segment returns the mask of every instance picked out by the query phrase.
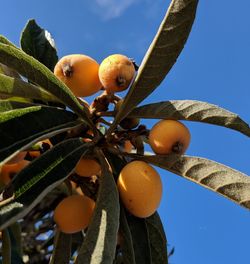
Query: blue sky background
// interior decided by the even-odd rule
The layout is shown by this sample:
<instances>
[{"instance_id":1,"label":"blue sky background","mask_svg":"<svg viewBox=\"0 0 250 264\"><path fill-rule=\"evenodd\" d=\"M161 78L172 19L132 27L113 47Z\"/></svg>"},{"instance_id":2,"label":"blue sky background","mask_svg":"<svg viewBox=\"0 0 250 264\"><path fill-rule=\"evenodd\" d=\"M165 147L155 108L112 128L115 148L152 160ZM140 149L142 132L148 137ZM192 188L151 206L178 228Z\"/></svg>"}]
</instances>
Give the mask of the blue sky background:
<instances>
[{"instance_id":1,"label":"blue sky background","mask_svg":"<svg viewBox=\"0 0 250 264\"><path fill-rule=\"evenodd\" d=\"M237 2L230 0L216 0L204 1L200 0L198 11L191 35L181 55L170 73L160 86L144 103L173 99L192 99L205 101L219 105L240 115L245 121L250 122L249 90L250 86L250 21L249 14L250 4L249 0L241 0ZM29 18L35 18L39 25L49 30L55 39L58 50L59 56L75 53L82 53L94 57L99 63L107 56L114 53L121 53L133 58L140 63L165 13L170 1L156 0L97 0L53 1L9 0L1 2L0 32L16 44L19 44L19 36L22 29ZM247 210L220 196L197 185L168 172L159 169L164 185L164 195L159 211L165 228L170 245L175 247L174 256L169 260L173 264L221 264L250 263L249 249L250 229L250 214ZM249 138L237 132L227 129L210 125L186 122L192 134L192 140L187 154L204 157L223 163L250 175L249 157L250 143ZM143 122L150 127L157 121Z\"/></svg>"}]
</instances>

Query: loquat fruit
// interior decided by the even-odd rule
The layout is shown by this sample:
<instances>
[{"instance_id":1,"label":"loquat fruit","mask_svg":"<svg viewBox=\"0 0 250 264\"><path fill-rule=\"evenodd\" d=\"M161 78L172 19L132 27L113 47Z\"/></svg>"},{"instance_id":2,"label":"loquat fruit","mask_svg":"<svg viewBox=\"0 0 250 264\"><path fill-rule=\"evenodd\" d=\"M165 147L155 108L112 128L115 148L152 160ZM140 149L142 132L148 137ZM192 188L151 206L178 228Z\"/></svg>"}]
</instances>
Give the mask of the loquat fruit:
<instances>
[{"instance_id":1,"label":"loquat fruit","mask_svg":"<svg viewBox=\"0 0 250 264\"><path fill-rule=\"evenodd\" d=\"M89 225L95 206L95 202L86 196L75 194L63 199L56 207L54 213L54 220L58 227L62 232L70 234L78 232L84 229Z\"/></svg>"},{"instance_id":2,"label":"loquat fruit","mask_svg":"<svg viewBox=\"0 0 250 264\"><path fill-rule=\"evenodd\" d=\"M178 154L182 154L185 152L189 145L191 136L189 131L187 127L185 125L178 121L174 120L161 120L153 126L154 127L150 130L149 137L149 143L154 152L158 154L169 154L173 153Z\"/></svg>"},{"instance_id":3,"label":"loquat fruit","mask_svg":"<svg viewBox=\"0 0 250 264\"><path fill-rule=\"evenodd\" d=\"M100 165L95 159L81 158L77 164L75 168L75 173L80 176L85 177L90 177L93 175L99 175L101 171L101 167Z\"/></svg>"},{"instance_id":4,"label":"loquat fruit","mask_svg":"<svg viewBox=\"0 0 250 264\"><path fill-rule=\"evenodd\" d=\"M80 54L74 54L65 56L59 60L54 69L54 74L71 89L75 96L80 97L84 97L92 95L99 91L102 87L102 86L99 80L98 74L99 64L92 58L88 56Z\"/></svg>"},{"instance_id":5,"label":"loquat fruit","mask_svg":"<svg viewBox=\"0 0 250 264\"><path fill-rule=\"evenodd\" d=\"M30 162L26 160L22 160L16 163L11 163L9 164L7 163L2 166L0 174L0 180L3 184L7 185L16 174L20 172L23 168L27 166Z\"/></svg>"},{"instance_id":6,"label":"loquat fruit","mask_svg":"<svg viewBox=\"0 0 250 264\"><path fill-rule=\"evenodd\" d=\"M135 68L133 64L129 58L123 55L119 54L113 54L104 59L100 65L99 70L99 78L104 88L109 92L119 92L124 90L128 88L132 80L135 73Z\"/></svg>"},{"instance_id":7,"label":"loquat fruit","mask_svg":"<svg viewBox=\"0 0 250 264\"><path fill-rule=\"evenodd\" d=\"M129 212L135 216L143 218L148 217L154 213L157 209L160 203L162 195L162 183L159 175L155 169L151 166L145 162L141 161L133 161L124 166L119 175L117 183L118 188L121 199L124 205Z\"/></svg>"},{"instance_id":8,"label":"loquat fruit","mask_svg":"<svg viewBox=\"0 0 250 264\"><path fill-rule=\"evenodd\" d=\"M24 159L27 153L26 151L22 151L20 152L10 160L6 163L8 164L11 164L16 163Z\"/></svg>"}]
</instances>

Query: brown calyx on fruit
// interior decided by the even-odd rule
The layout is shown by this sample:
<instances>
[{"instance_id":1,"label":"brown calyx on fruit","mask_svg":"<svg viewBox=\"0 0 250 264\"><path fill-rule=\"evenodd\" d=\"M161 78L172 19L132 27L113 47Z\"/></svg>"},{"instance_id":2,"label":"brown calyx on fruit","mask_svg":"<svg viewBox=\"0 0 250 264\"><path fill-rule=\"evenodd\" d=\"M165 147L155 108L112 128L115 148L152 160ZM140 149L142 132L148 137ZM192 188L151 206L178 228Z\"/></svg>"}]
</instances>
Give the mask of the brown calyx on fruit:
<instances>
[{"instance_id":1,"label":"brown calyx on fruit","mask_svg":"<svg viewBox=\"0 0 250 264\"><path fill-rule=\"evenodd\" d=\"M183 153L183 149L184 147L183 143L182 143L178 141L172 146L172 152L178 154L179 154Z\"/></svg>"},{"instance_id":2,"label":"brown calyx on fruit","mask_svg":"<svg viewBox=\"0 0 250 264\"><path fill-rule=\"evenodd\" d=\"M62 69L64 76L68 77L72 77L73 73L73 67L68 63L67 63L63 65L62 68Z\"/></svg>"}]
</instances>

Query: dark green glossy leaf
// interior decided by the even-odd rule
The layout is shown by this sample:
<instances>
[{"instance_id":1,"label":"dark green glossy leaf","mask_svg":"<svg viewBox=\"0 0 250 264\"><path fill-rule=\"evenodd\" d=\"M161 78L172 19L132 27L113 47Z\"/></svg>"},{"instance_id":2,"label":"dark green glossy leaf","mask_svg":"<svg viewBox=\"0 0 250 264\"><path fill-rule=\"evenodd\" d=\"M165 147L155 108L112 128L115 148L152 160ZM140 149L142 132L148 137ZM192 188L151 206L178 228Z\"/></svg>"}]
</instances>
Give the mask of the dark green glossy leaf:
<instances>
[{"instance_id":1,"label":"dark green glossy leaf","mask_svg":"<svg viewBox=\"0 0 250 264\"><path fill-rule=\"evenodd\" d=\"M64 232L57 231L55 238L54 245L53 253L51 257L50 264L59 264L57 263L64 264L68 264L70 261L71 255L71 251L72 235L63 233Z\"/></svg>"},{"instance_id":2,"label":"dark green glossy leaf","mask_svg":"<svg viewBox=\"0 0 250 264\"><path fill-rule=\"evenodd\" d=\"M17 109L0 113L0 136L2 140L0 142L0 161L5 162L7 157L9 159L13 153L26 146L31 145L35 142L50 136L69 129L81 123L80 122L75 114L71 112L60 109L49 107L34 106L29 108Z\"/></svg>"},{"instance_id":3,"label":"dark green glossy leaf","mask_svg":"<svg viewBox=\"0 0 250 264\"><path fill-rule=\"evenodd\" d=\"M150 240L151 258L151 263L153 264L157 264L168 263L167 245L167 241L163 226L159 215L156 211L154 214L147 218L145 218L145 221L148 232L149 242Z\"/></svg>"},{"instance_id":4,"label":"dark green glossy leaf","mask_svg":"<svg viewBox=\"0 0 250 264\"><path fill-rule=\"evenodd\" d=\"M226 127L240 132L250 137L250 128L248 124L241 119L238 115L220 107L215 105L204 102L192 100L172 100L170 101L162 102L145 105L134 109L129 116L134 117L145 118L162 119L166 119L185 120L202 122L217 125Z\"/></svg>"},{"instance_id":5,"label":"dark green glossy leaf","mask_svg":"<svg viewBox=\"0 0 250 264\"><path fill-rule=\"evenodd\" d=\"M51 94L45 91L39 87L23 81L20 79L10 77L3 74L0 74L0 95L14 96L27 98L43 100L48 101L55 101L59 102L57 98Z\"/></svg>"},{"instance_id":6,"label":"dark green glossy leaf","mask_svg":"<svg viewBox=\"0 0 250 264\"><path fill-rule=\"evenodd\" d=\"M19 264L23 264L24 263L22 259L22 249L21 232L21 228L19 223L13 223L8 229L10 238L11 246L11 263Z\"/></svg>"},{"instance_id":7,"label":"dark green glossy leaf","mask_svg":"<svg viewBox=\"0 0 250 264\"><path fill-rule=\"evenodd\" d=\"M146 224L144 218L138 218L129 214L130 213L126 213L126 216L128 224L131 234L133 242L133 245L135 257L135 263L147 264L151 264L151 253L149 237Z\"/></svg>"},{"instance_id":8,"label":"dark green glossy leaf","mask_svg":"<svg viewBox=\"0 0 250 264\"><path fill-rule=\"evenodd\" d=\"M28 54L32 56L49 68L49 69L53 71L54 67L58 60L57 52L55 46L54 40L52 38L50 34L47 30L43 29L38 25L34 19L30 19L27 23L22 33L20 42L22 50L23 50Z\"/></svg>"},{"instance_id":9,"label":"dark green glossy leaf","mask_svg":"<svg viewBox=\"0 0 250 264\"><path fill-rule=\"evenodd\" d=\"M67 140L55 146L33 161L13 178L11 185L7 186L5 192L10 192L14 194L7 200L2 202L0 206L0 229L4 229L13 223L22 218L36 205L42 200L44 196L67 178L71 174L80 158L85 152L89 150L90 144L83 143L81 139L76 138Z\"/></svg>"},{"instance_id":10,"label":"dark green glossy leaf","mask_svg":"<svg viewBox=\"0 0 250 264\"><path fill-rule=\"evenodd\" d=\"M93 124L90 119L88 111L85 107L80 104L76 98L64 83L63 83L44 65L32 57L20 50L11 46L0 43L0 62L14 69L27 78L31 81L37 84L47 91L52 94L82 117L85 122L93 128Z\"/></svg>"},{"instance_id":11,"label":"dark green glossy leaf","mask_svg":"<svg viewBox=\"0 0 250 264\"><path fill-rule=\"evenodd\" d=\"M118 112L114 122L109 132L110 133L122 119L128 115L133 109L137 105L153 92L159 85L171 69L182 50L190 32L195 16L198 0L172 0L172 1L162 22L150 46L147 51L139 68L138 73L124 100L124 102Z\"/></svg>"},{"instance_id":12,"label":"dark green glossy leaf","mask_svg":"<svg viewBox=\"0 0 250 264\"><path fill-rule=\"evenodd\" d=\"M100 183L96 205L95 210L93 214L92 219L87 231L86 236L83 243L81 247L77 258L76 263L86 264L93 263L91 264L98 263L109 264L113 262L115 255L117 235L119 223L119 197L117 188L112 174L109 170L108 165L103 155L99 152L99 158L102 169L102 174L100 179Z\"/></svg>"},{"instance_id":13,"label":"dark green glossy leaf","mask_svg":"<svg viewBox=\"0 0 250 264\"><path fill-rule=\"evenodd\" d=\"M132 235L131 234L127 219L126 214L124 210L123 206L121 206L120 211L120 224L119 231L121 238L121 247L123 262L125 264L136 264L135 254L134 252Z\"/></svg>"},{"instance_id":14,"label":"dark green glossy leaf","mask_svg":"<svg viewBox=\"0 0 250 264\"><path fill-rule=\"evenodd\" d=\"M6 229L2 231L2 263L5 264L11 264L11 243L9 234L8 229Z\"/></svg>"},{"instance_id":15,"label":"dark green glossy leaf","mask_svg":"<svg viewBox=\"0 0 250 264\"><path fill-rule=\"evenodd\" d=\"M161 155L143 156L132 154L127 154L131 157L145 161L153 164L162 168L170 171L189 180L221 195L250 210L250 177L238 171L217 162L203 158L197 157L188 156L168 155Z\"/></svg>"}]
</instances>

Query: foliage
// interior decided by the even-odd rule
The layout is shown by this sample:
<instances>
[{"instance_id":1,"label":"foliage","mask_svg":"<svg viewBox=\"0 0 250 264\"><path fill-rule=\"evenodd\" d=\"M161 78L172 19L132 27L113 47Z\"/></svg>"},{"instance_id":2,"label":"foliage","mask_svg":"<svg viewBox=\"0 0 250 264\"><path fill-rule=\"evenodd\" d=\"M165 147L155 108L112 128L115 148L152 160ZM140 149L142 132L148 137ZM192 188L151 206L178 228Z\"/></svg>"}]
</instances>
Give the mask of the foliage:
<instances>
[{"instance_id":1,"label":"foliage","mask_svg":"<svg viewBox=\"0 0 250 264\"><path fill-rule=\"evenodd\" d=\"M119 198L116 182L120 172L125 165L132 160L142 160L174 173L221 195L250 210L250 177L224 165L204 158L176 154L160 155L150 155L144 152L144 144L148 143L149 129L142 125L132 129L123 129L118 124L127 118L154 119L170 119L200 122L217 125L232 129L250 137L250 126L236 114L213 104L191 100L167 101L136 107L157 88L171 69L180 54L189 35L195 17L198 0L172 0L170 5L156 35L146 53L135 78L132 82L122 105L117 111L109 111L109 104L116 104L120 98L113 94L104 93L95 99L90 107L72 93L69 88L51 72L58 60L53 38L47 31L39 27L33 19L28 22L21 35L21 48L17 47L4 37L0 37L0 169L21 151L26 151L26 159L31 161L29 165L15 175L8 185L1 185L2 198L0 205L0 228L2 236L1 256L3 263L68 263L75 260L76 263L152 263L168 263L167 241L161 221L157 212L147 218L138 218L130 214L124 207ZM97 201L91 222L87 229L74 234L65 234L56 228L52 217L54 209L63 198L77 191L71 184L76 184L84 194ZM80 177L73 171L80 158L95 158L101 165L101 176L93 178ZM134 153L128 153L124 148L125 141L131 141ZM52 146L47 146L42 140L49 139ZM109 123L104 117L113 117L113 122ZM35 150L39 153L37 158L31 155ZM120 236L121 242L116 240Z\"/></svg>"}]
</instances>

